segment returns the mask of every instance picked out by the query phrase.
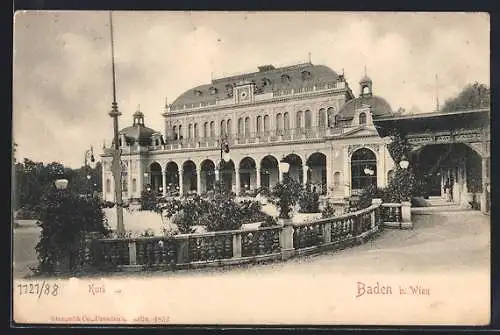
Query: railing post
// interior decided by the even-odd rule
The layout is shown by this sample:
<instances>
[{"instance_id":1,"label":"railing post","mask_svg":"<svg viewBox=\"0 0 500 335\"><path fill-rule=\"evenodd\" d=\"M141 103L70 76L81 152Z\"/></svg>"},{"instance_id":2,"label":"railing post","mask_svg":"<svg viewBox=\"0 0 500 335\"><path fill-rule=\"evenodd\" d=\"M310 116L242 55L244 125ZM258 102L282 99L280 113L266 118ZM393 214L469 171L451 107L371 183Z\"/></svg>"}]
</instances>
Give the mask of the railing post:
<instances>
[{"instance_id":1,"label":"railing post","mask_svg":"<svg viewBox=\"0 0 500 335\"><path fill-rule=\"evenodd\" d=\"M136 265L137 263L136 243L135 241L131 241L128 243L129 257L129 265Z\"/></svg>"},{"instance_id":2,"label":"railing post","mask_svg":"<svg viewBox=\"0 0 500 335\"><path fill-rule=\"evenodd\" d=\"M323 227L323 233L324 241L322 241L326 244L331 242L331 228L332 222L330 221L326 223L325 223Z\"/></svg>"},{"instance_id":3,"label":"railing post","mask_svg":"<svg viewBox=\"0 0 500 335\"><path fill-rule=\"evenodd\" d=\"M376 214L374 209L371 213L371 229L374 230L377 225L376 218ZM375 199L372 199L372 206L379 206L379 209L382 203L382 199L377 198L373 198Z\"/></svg>"},{"instance_id":4,"label":"railing post","mask_svg":"<svg viewBox=\"0 0 500 335\"><path fill-rule=\"evenodd\" d=\"M242 240L241 233L239 232L232 235L233 251L233 258L241 258L242 256Z\"/></svg>"},{"instance_id":5,"label":"railing post","mask_svg":"<svg viewBox=\"0 0 500 335\"><path fill-rule=\"evenodd\" d=\"M189 262L188 261L189 254L188 253L188 244L189 240L186 236L186 238L180 238L176 239L177 243L176 242L177 252L177 264L181 264Z\"/></svg>"},{"instance_id":6,"label":"railing post","mask_svg":"<svg viewBox=\"0 0 500 335\"><path fill-rule=\"evenodd\" d=\"M409 229L413 228L413 225L411 221L411 202L407 201L403 201L402 203L401 201L401 212L402 220L401 227Z\"/></svg>"},{"instance_id":7,"label":"railing post","mask_svg":"<svg viewBox=\"0 0 500 335\"><path fill-rule=\"evenodd\" d=\"M282 260L285 260L290 258L294 255L295 251L293 244L293 236L294 230L293 225L291 222L285 221L282 228L280 232L280 243L282 256Z\"/></svg>"}]
</instances>

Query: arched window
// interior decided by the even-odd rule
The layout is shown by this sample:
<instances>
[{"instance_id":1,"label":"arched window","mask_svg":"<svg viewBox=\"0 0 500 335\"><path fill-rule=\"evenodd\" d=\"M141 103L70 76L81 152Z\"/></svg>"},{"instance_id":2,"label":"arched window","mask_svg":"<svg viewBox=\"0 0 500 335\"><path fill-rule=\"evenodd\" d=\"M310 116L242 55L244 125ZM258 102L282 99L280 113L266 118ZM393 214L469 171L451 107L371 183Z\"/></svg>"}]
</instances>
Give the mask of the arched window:
<instances>
[{"instance_id":1,"label":"arched window","mask_svg":"<svg viewBox=\"0 0 500 335\"><path fill-rule=\"evenodd\" d=\"M359 124L366 124L366 113L363 112L359 114Z\"/></svg>"},{"instance_id":2,"label":"arched window","mask_svg":"<svg viewBox=\"0 0 500 335\"><path fill-rule=\"evenodd\" d=\"M192 124L189 124L188 127L188 139L192 139L193 137L193 129Z\"/></svg>"},{"instance_id":3,"label":"arched window","mask_svg":"<svg viewBox=\"0 0 500 335\"><path fill-rule=\"evenodd\" d=\"M262 118L261 116L257 116L256 123L256 130L257 134L260 134L262 131L263 127L262 122Z\"/></svg>"},{"instance_id":4,"label":"arched window","mask_svg":"<svg viewBox=\"0 0 500 335\"><path fill-rule=\"evenodd\" d=\"M135 192L137 191L137 181L134 177L132 180L132 192L136 193Z\"/></svg>"},{"instance_id":5,"label":"arched window","mask_svg":"<svg viewBox=\"0 0 500 335\"><path fill-rule=\"evenodd\" d=\"M299 129L303 127L303 113L302 111L298 111L296 114L296 120L295 125L296 129Z\"/></svg>"},{"instance_id":6,"label":"arched window","mask_svg":"<svg viewBox=\"0 0 500 335\"><path fill-rule=\"evenodd\" d=\"M328 127L333 127L335 126L334 115L334 109L333 107L329 107L327 110L326 115L327 113Z\"/></svg>"},{"instance_id":7,"label":"arched window","mask_svg":"<svg viewBox=\"0 0 500 335\"><path fill-rule=\"evenodd\" d=\"M289 130L290 128L289 114L290 113L286 112L284 114L284 127L283 127L285 131L285 132Z\"/></svg>"},{"instance_id":8,"label":"arched window","mask_svg":"<svg viewBox=\"0 0 500 335\"><path fill-rule=\"evenodd\" d=\"M179 125L179 140L182 140L183 138L183 130L182 125Z\"/></svg>"},{"instance_id":9,"label":"arched window","mask_svg":"<svg viewBox=\"0 0 500 335\"><path fill-rule=\"evenodd\" d=\"M106 179L106 193L111 193L111 184L110 179Z\"/></svg>"},{"instance_id":10,"label":"arched window","mask_svg":"<svg viewBox=\"0 0 500 335\"><path fill-rule=\"evenodd\" d=\"M208 129L208 122L205 122L203 128L203 137L206 138L209 136Z\"/></svg>"},{"instance_id":11,"label":"arched window","mask_svg":"<svg viewBox=\"0 0 500 335\"><path fill-rule=\"evenodd\" d=\"M230 118L228 121L227 119L227 124L225 134L230 136L232 133L232 121Z\"/></svg>"},{"instance_id":12,"label":"arched window","mask_svg":"<svg viewBox=\"0 0 500 335\"><path fill-rule=\"evenodd\" d=\"M308 110L306 110L305 113L305 127L306 129L310 129L312 126L312 119L311 112Z\"/></svg>"},{"instance_id":13,"label":"arched window","mask_svg":"<svg viewBox=\"0 0 500 335\"><path fill-rule=\"evenodd\" d=\"M283 128L283 123L282 114L280 113L279 112L276 116L276 130L278 134L282 132L281 131Z\"/></svg>"},{"instance_id":14,"label":"arched window","mask_svg":"<svg viewBox=\"0 0 500 335\"><path fill-rule=\"evenodd\" d=\"M226 133L225 128L225 124L226 126L225 120L222 120L220 124L220 135L221 137L225 135Z\"/></svg>"},{"instance_id":15,"label":"arched window","mask_svg":"<svg viewBox=\"0 0 500 335\"><path fill-rule=\"evenodd\" d=\"M177 140L178 139L177 126L173 126L173 132L172 130L173 134L173 140Z\"/></svg>"},{"instance_id":16,"label":"arched window","mask_svg":"<svg viewBox=\"0 0 500 335\"><path fill-rule=\"evenodd\" d=\"M196 140L199 136L198 129L198 125L196 122L194 125L194 137Z\"/></svg>"},{"instance_id":17,"label":"arched window","mask_svg":"<svg viewBox=\"0 0 500 335\"><path fill-rule=\"evenodd\" d=\"M245 117L244 125L245 137L251 137L250 130L250 117L246 116L248 117Z\"/></svg>"},{"instance_id":18,"label":"arched window","mask_svg":"<svg viewBox=\"0 0 500 335\"><path fill-rule=\"evenodd\" d=\"M122 190L125 194L126 193L128 192L128 183L127 172L123 172L125 173L122 173Z\"/></svg>"},{"instance_id":19,"label":"arched window","mask_svg":"<svg viewBox=\"0 0 500 335\"><path fill-rule=\"evenodd\" d=\"M377 166L376 157L374 153L369 149L365 148L360 148L353 153L351 159L351 184L352 190L354 194L358 194L371 185L376 186L377 184Z\"/></svg>"},{"instance_id":20,"label":"arched window","mask_svg":"<svg viewBox=\"0 0 500 335\"><path fill-rule=\"evenodd\" d=\"M339 187L340 185L340 171L339 173L338 171L334 173L333 180L333 186L335 187Z\"/></svg>"},{"instance_id":21,"label":"arched window","mask_svg":"<svg viewBox=\"0 0 500 335\"><path fill-rule=\"evenodd\" d=\"M266 115L264 117L264 131L265 133L269 132L270 128L269 117L270 116Z\"/></svg>"},{"instance_id":22,"label":"arched window","mask_svg":"<svg viewBox=\"0 0 500 335\"><path fill-rule=\"evenodd\" d=\"M323 108L319 110L318 115L318 124L319 128L325 128L326 126L326 112Z\"/></svg>"},{"instance_id":23,"label":"arched window","mask_svg":"<svg viewBox=\"0 0 500 335\"><path fill-rule=\"evenodd\" d=\"M210 124L210 137L213 138L215 137L215 130L214 121L211 121Z\"/></svg>"},{"instance_id":24,"label":"arched window","mask_svg":"<svg viewBox=\"0 0 500 335\"><path fill-rule=\"evenodd\" d=\"M243 118L239 118L238 121L238 136L241 137L242 137L244 133L244 129Z\"/></svg>"}]
</instances>

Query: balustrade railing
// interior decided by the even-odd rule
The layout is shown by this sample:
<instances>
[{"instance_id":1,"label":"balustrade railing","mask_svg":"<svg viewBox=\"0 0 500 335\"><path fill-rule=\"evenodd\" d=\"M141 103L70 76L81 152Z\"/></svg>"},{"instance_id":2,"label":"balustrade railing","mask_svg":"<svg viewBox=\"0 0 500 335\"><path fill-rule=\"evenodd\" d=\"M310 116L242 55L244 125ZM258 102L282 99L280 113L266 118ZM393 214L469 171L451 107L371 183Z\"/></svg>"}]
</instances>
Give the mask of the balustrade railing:
<instances>
[{"instance_id":1,"label":"balustrade railing","mask_svg":"<svg viewBox=\"0 0 500 335\"><path fill-rule=\"evenodd\" d=\"M240 145L254 143L261 143L310 139L319 139L328 136L340 135L344 133L344 128L331 128L324 126L319 127L307 127L283 129L276 129L256 132L244 133L246 132L229 133L227 140L230 145ZM220 137L205 137L201 136L196 138L185 138L178 140L168 140L166 144L162 146L150 146L151 150L165 149L166 150L175 150L187 148L218 148L220 144Z\"/></svg>"},{"instance_id":2,"label":"balustrade railing","mask_svg":"<svg viewBox=\"0 0 500 335\"><path fill-rule=\"evenodd\" d=\"M383 203L381 206L381 213L383 221L387 223L395 223L399 224L403 222L402 213L402 204L400 203Z\"/></svg>"},{"instance_id":3,"label":"balustrade railing","mask_svg":"<svg viewBox=\"0 0 500 335\"><path fill-rule=\"evenodd\" d=\"M376 232L383 221L381 212L399 208L393 204L381 206L379 202L365 209L329 218L300 223L293 223L253 229L202 233L198 234L182 234L169 237L148 237L117 239L98 239L93 242L94 254L98 256L92 258L94 265L103 266L107 268L120 267L175 269L179 267L192 266L214 263L218 265L228 263L240 263L251 260L262 260L285 259L297 252L324 246L328 247L355 239L359 241Z\"/></svg>"},{"instance_id":4,"label":"balustrade railing","mask_svg":"<svg viewBox=\"0 0 500 335\"><path fill-rule=\"evenodd\" d=\"M189 262L212 261L222 259L228 259L233 257L233 236L232 232L224 232L211 235L202 234L189 236L188 239L188 258Z\"/></svg>"},{"instance_id":5,"label":"balustrade railing","mask_svg":"<svg viewBox=\"0 0 500 335\"><path fill-rule=\"evenodd\" d=\"M280 226L276 227L261 228L260 230L248 231L243 231L241 235L242 236L241 243L241 251L242 257L258 256L262 255L279 253L281 250L279 237L280 233Z\"/></svg>"}]
</instances>

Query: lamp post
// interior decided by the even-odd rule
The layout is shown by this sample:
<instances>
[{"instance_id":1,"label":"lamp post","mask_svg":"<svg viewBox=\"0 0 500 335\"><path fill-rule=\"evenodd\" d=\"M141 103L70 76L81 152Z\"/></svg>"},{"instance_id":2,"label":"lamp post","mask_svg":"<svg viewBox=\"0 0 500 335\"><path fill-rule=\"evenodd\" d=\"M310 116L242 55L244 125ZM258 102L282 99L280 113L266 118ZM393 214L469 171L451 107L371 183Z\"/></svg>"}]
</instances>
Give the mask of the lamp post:
<instances>
[{"instance_id":1,"label":"lamp post","mask_svg":"<svg viewBox=\"0 0 500 335\"><path fill-rule=\"evenodd\" d=\"M225 137L221 138L220 153L220 161L219 166L218 173L216 171L216 178L218 174L218 178L220 182L220 193L222 193L223 183L221 172L224 162L229 162L231 158L230 155L230 151L229 144L227 138L227 134ZM236 176L237 178L240 176Z\"/></svg>"},{"instance_id":2,"label":"lamp post","mask_svg":"<svg viewBox=\"0 0 500 335\"><path fill-rule=\"evenodd\" d=\"M112 108L108 115L113 119L114 138L114 142L112 166L115 188L115 197L117 216L117 233L119 237L123 237L125 234L125 230L123 220L122 186L121 183L121 165L120 160L121 152L119 144L118 131L118 118L121 114L118 109L118 104L116 100L116 83L115 74L114 51L114 41L113 30L112 11L109 12L110 27L111 47L112 69L112 89L113 97Z\"/></svg>"}]
</instances>

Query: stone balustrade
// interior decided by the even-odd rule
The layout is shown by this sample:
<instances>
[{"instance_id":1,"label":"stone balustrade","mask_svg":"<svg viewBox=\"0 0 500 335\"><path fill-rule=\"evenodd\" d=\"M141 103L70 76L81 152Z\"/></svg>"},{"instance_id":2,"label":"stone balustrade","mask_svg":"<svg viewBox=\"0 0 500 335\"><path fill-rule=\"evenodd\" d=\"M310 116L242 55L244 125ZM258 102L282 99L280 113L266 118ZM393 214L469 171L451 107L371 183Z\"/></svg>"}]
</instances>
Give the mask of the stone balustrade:
<instances>
[{"instance_id":1,"label":"stone balustrade","mask_svg":"<svg viewBox=\"0 0 500 335\"><path fill-rule=\"evenodd\" d=\"M86 259L92 259L94 267L108 269L140 271L147 269L159 269L170 270L211 266L219 266L261 261L285 260L296 255L307 254L362 243L382 227L385 217L392 219L388 213L395 212L401 222L401 204L384 204L374 200L372 206L355 212L329 218L300 223L284 222L276 226L242 230L212 232L195 234L183 234L167 237L149 237L114 239L95 239L92 243L93 256Z\"/></svg>"}]
</instances>

